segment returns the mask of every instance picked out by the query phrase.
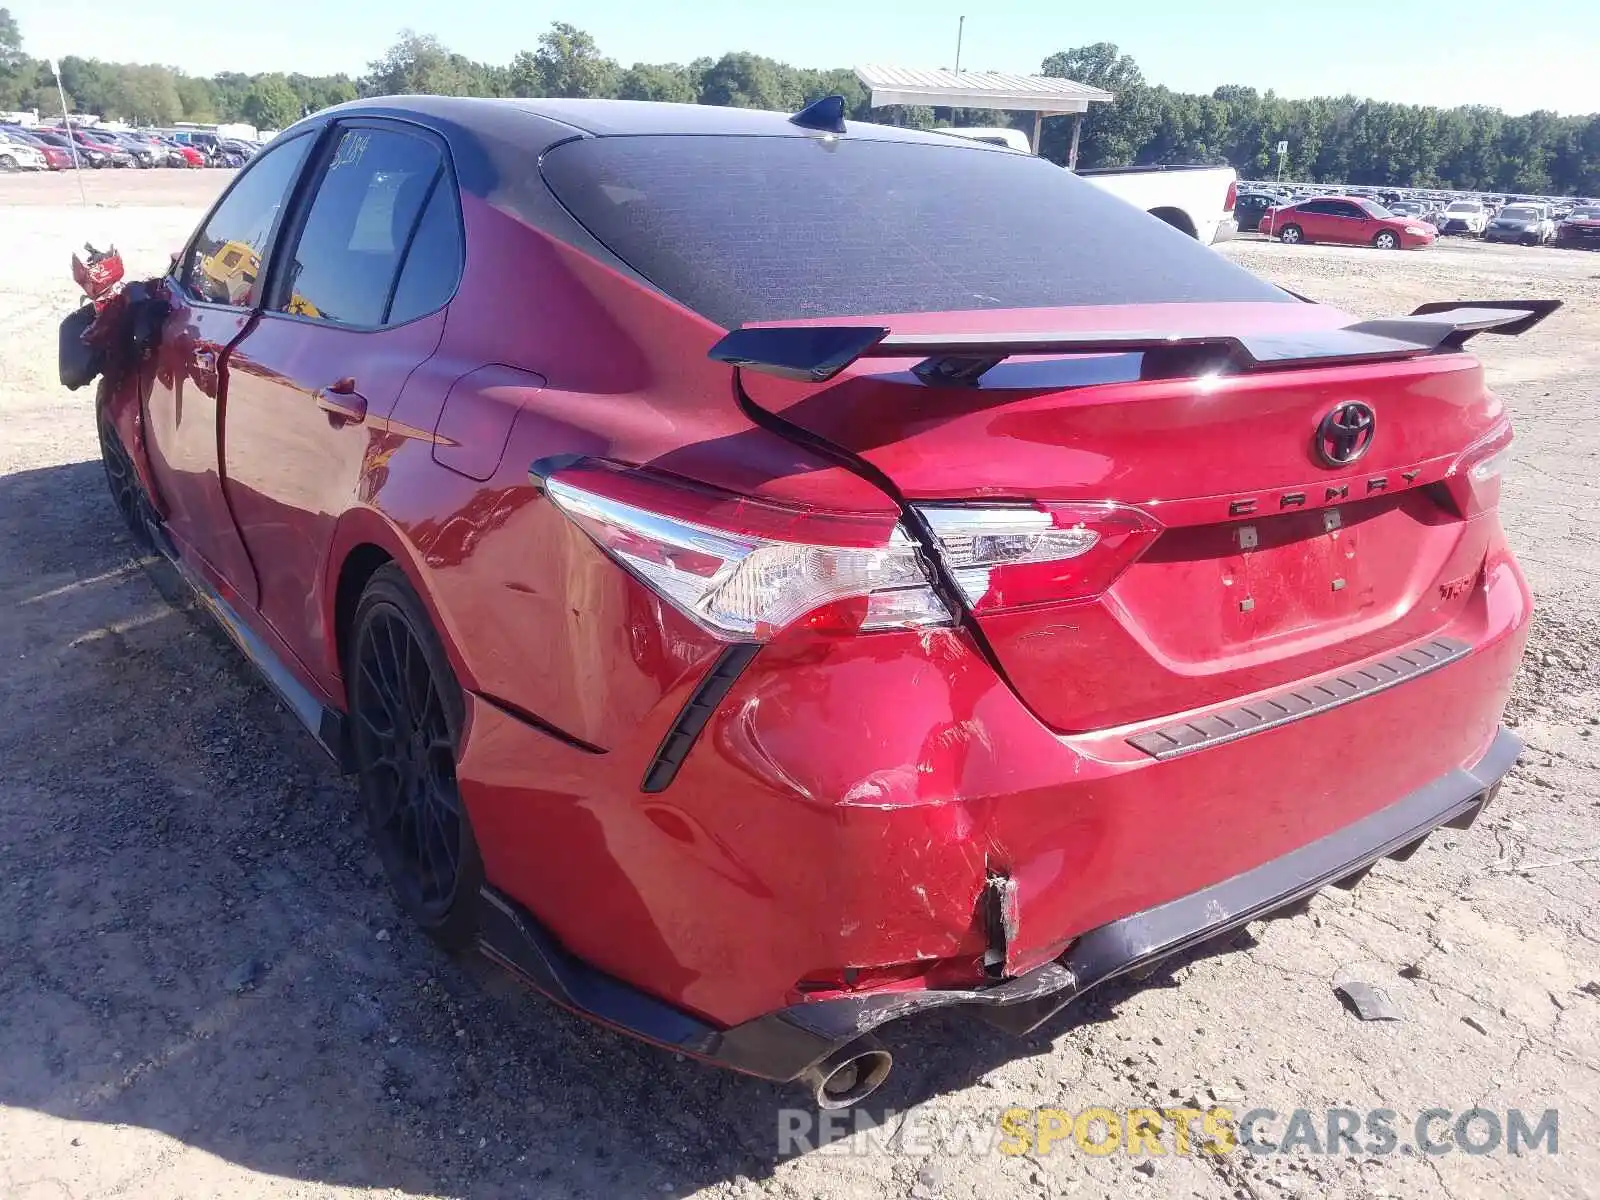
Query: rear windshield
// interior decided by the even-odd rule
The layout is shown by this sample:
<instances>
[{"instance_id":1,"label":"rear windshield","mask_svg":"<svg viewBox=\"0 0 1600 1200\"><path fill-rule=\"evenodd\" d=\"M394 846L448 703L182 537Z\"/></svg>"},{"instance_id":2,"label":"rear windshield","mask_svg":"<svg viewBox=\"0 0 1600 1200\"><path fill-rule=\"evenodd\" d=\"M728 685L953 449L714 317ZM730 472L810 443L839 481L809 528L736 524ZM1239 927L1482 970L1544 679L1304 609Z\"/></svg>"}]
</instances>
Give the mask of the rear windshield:
<instances>
[{"instance_id":1,"label":"rear windshield","mask_svg":"<svg viewBox=\"0 0 1600 1200\"><path fill-rule=\"evenodd\" d=\"M1293 300L1189 238L1043 159L973 147L845 138L664 135L584 139L563 144L543 156L544 177L560 201L610 250L665 293L727 328L747 322L914 312L1168 302Z\"/></svg>"}]
</instances>

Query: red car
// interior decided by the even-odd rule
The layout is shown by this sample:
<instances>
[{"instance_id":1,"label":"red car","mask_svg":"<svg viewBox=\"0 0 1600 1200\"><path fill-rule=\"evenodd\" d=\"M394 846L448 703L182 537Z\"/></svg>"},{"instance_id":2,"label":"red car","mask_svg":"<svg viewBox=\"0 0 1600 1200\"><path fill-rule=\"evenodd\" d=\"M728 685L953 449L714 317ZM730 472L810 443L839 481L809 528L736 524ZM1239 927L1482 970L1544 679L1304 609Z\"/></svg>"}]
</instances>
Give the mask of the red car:
<instances>
[{"instance_id":1,"label":"red car","mask_svg":"<svg viewBox=\"0 0 1600 1200\"><path fill-rule=\"evenodd\" d=\"M1269 209L1261 219L1260 232L1290 244L1317 242L1371 245L1380 249L1419 249L1431 245L1438 235L1433 226L1415 219L1396 216L1375 202L1364 198L1331 196L1313 198L1291 205Z\"/></svg>"},{"instance_id":2,"label":"red car","mask_svg":"<svg viewBox=\"0 0 1600 1200\"><path fill-rule=\"evenodd\" d=\"M1287 294L1047 161L939 134L844 122L837 97L795 115L620 101L407 98L360 100L297 123L243 169L176 261L161 298L126 303L116 338L93 332L105 469L124 517L173 561L322 746L357 777L373 836L403 909L447 947L477 946L565 1006L680 1052L771 1079L805 1079L823 1105L850 1104L880 1083L891 1065L870 1031L908 1013L957 1004L1026 1031L1095 985L1407 854L1438 826L1470 824L1519 752L1499 720L1527 633L1531 599L1496 516L1512 428L1465 340L1534 326L1554 302L1448 303L1369 323ZM64 331L63 365L85 351Z\"/></svg>"},{"instance_id":3,"label":"red car","mask_svg":"<svg viewBox=\"0 0 1600 1200\"><path fill-rule=\"evenodd\" d=\"M36 136L30 131L14 126L6 126L3 130L4 138L36 149L44 159L48 169L52 171L71 169L74 165L71 152L63 146L59 146Z\"/></svg>"},{"instance_id":4,"label":"red car","mask_svg":"<svg viewBox=\"0 0 1600 1200\"><path fill-rule=\"evenodd\" d=\"M167 149L179 152L183 156L185 166L189 168L203 168L206 164L206 160L204 155L194 147L174 140L163 138L156 138Z\"/></svg>"},{"instance_id":5,"label":"red car","mask_svg":"<svg viewBox=\"0 0 1600 1200\"><path fill-rule=\"evenodd\" d=\"M1556 227L1555 244L1559 247L1600 249L1600 206L1594 205L1576 206Z\"/></svg>"},{"instance_id":6,"label":"red car","mask_svg":"<svg viewBox=\"0 0 1600 1200\"><path fill-rule=\"evenodd\" d=\"M84 156L75 154L71 144L61 131L31 128L26 131L8 130L9 134L35 146L44 155L51 170L73 169L77 165L86 162Z\"/></svg>"},{"instance_id":7,"label":"red car","mask_svg":"<svg viewBox=\"0 0 1600 1200\"><path fill-rule=\"evenodd\" d=\"M79 128L74 128L62 134L76 144L78 158L95 168L114 167L133 167L138 165L134 155L125 147L92 131Z\"/></svg>"}]
</instances>

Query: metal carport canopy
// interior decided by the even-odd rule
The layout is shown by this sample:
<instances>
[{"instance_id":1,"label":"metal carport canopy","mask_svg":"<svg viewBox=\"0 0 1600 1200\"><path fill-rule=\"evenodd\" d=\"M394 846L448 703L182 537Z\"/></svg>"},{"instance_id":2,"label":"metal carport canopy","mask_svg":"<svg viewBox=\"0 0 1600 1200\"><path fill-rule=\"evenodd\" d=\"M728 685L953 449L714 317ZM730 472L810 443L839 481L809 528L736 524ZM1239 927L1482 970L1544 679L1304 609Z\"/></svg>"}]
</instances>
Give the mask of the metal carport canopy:
<instances>
[{"instance_id":1,"label":"metal carport canopy","mask_svg":"<svg viewBox=\"0 0 1600 1200\"><path fill-rule=\"evenodd\" d=\"M1047 114L1085 113L1092 102L1113 102L1115 94L1062 78L1018 75L993 72L908 68L868 65L855 68L857 79L870 90L872 106L905 105L1028 111Z\"/></svg>"},{"instance_id":2,"label":"metal carport canopy","mask_svg":"<svg viewBox=\"0 0 1600 1200\"><path fill-rule=\"evenodd\" d=\"M1031 111L1034 115L1031 143L1034 153L1038 153L1044 115L1072 114L1076 117L1068 163L1069 170L1076 165L1078 138L1082 117L1091 103L1114 101L1115 94L1064 78L1018 75L996 72L964 71L867 65L854 68L858 80L869 89L872 106L915 105L956 108Z\"/></svg>"}]
</instances>

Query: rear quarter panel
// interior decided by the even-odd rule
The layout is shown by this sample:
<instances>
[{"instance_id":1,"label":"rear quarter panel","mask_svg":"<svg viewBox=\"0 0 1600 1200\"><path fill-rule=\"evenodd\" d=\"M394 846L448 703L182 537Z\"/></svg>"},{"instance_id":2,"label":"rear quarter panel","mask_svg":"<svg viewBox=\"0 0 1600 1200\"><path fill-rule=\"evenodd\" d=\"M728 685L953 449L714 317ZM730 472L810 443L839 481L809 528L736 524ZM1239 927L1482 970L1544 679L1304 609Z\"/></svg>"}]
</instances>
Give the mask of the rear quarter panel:
<instances>
[{"instance_id":1,"label":"rear quarter panel","mask_svg":"<svg viewBox=\"0 0 1600 1200\"><path fill-rule=\"evenodd\" d=\"M894 511L893 501L863 481L752 423L737 407L730 369L705 357L722 330L478 197L464 195L468 263L438 351L412 378L401 401L370 447L357 505L342 518L323 586L330 619L343 560L364 541L380 546L404 566L428 602L462 685L532 715L576 739L602 748L627 740L665 696L705 668L723 646L633 581L545 500L529 469L538 461L578 455L606 459L785 504L868 512Z\"/></svg>"}]
</instances>

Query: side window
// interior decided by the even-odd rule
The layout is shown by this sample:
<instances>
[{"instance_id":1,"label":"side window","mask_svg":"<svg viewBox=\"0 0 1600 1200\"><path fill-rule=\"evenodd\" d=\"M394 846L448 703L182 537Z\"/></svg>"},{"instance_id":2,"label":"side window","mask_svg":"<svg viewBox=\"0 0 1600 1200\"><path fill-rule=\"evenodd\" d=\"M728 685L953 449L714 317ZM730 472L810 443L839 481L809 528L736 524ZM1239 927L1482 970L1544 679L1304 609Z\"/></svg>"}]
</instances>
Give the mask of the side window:
<instances>
[{"instance_id":1,"label":"side window","mask_svg":"<svg viewBox=\"0 0 1600 1200\"><path fill-rule=\"evenodd\" d=\"M258 284L267 243L299 168L314 138L302 135L259 156L241 176L205 224L191 246L181 269L180 284L186 292L204 301L241 307L252 307L259 299Z\"/></svg>"},{"instance_id":2,"label":"side window","mask_svg":"<svg viewBox=\"0 0 1600 1200\"><path fill-rule=\"evenodd\" d=\"M400 263L442 164L438 151L426 139L399 131L360 127L346 130L335 147L296 242L287 280L273 301L277 310L343 324L372 327L383 324Z\"/></svg>"},{"instance_id":3,"label":"side window","mask_svg":"<svg viewBox=\"0 0 1600 1200\"><path fill-rule=\"evenodd\" d=\"M387 324L398 324L434 312L450 300L460 279L464 259L461 230L453 184L447 175L442 175L434 187L413 238L394 290L387 319Z\"/></svg>"},{"instance_id":4,"label":"side window","mask_svg":"<svg viewBox=\"0 0 1600 1200\"><path fill-rule=\"evenodd\" d=\"M1305 212L1320 215L1333 215L1337 209L1329 202L1323 201L1314 201L1299 206Z\"/></svg>"},{"instance_id":5,"label":"side window","mask_svg":"<svg viewBox=\"0 0 1600 1200\"><path fill-rule=\"evenodd\" d=\"M1354 205L1346 203L1335 203L1332 207L1332 215L1349 218L1363 218L1367 215L1364 210Z\"/></svg>"}]
</instances>

